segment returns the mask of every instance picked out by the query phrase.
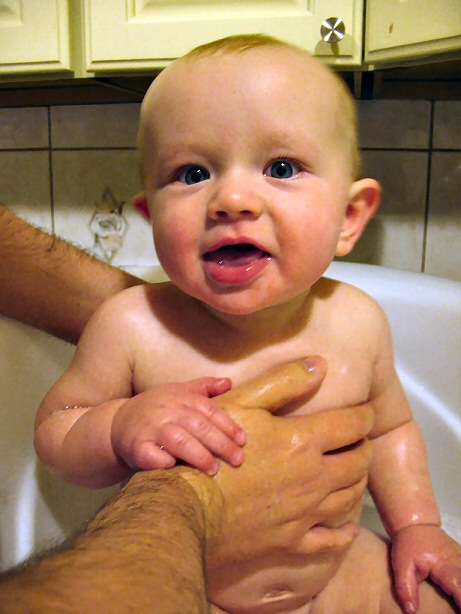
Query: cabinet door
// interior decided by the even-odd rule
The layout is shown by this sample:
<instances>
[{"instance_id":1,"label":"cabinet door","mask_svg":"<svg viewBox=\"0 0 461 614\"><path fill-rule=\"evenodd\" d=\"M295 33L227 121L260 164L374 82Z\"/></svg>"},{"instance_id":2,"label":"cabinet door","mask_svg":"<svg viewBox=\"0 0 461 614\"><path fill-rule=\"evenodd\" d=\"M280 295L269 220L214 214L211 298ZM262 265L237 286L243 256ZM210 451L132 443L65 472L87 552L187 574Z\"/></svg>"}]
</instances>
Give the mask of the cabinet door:
<instances>
[{"instance_id":1,"label":"cabinet door","mask_svg":"<svg viewBox=\"0 0 461 614\"><path fill-rule=\"evenodd\" d=\"M108 71L139 70L163 67L171 60L184 54L197 45L229 35L242 33L263 32L296 44L334 64L357 65L361 64L363 0L254 0L246 2L237 0L85 0L85 18L87 71ZM329 17L341 18L345 25L345 36L339 43L332 45L322 40L320 33L322 22Z\"/></svg>"},{"instance_id":2,"label":"cabinet door","mask_svg":"<svg viewBox=\"0 0 461 614\"><path fill-rule=\"evenodd\" d=\"M460 0L380 0L367 0L365 59L367 63L391 62L407 59L429 57L438 53L461 50L461 4Z\"/></svg>"},{"instance_id":3,"label":"cabinet door","mask_svg":"<svg viewBox=\"0 0 461 614\"><path fill-rule=\"evenodd\" d=\"M56 72L70 69L69 48L69 28L67 0L0 0L0 74Z\"/></svg>"}]
</instances>

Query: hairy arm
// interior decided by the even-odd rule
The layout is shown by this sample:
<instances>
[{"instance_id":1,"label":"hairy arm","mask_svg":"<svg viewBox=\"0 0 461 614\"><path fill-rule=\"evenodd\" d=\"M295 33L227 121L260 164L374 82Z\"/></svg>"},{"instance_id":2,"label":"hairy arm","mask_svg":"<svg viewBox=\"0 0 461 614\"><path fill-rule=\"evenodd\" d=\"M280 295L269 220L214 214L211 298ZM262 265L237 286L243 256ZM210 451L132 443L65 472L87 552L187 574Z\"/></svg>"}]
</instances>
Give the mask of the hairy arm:
<instances>
[{"instance_id":1,"label":"hairy arm","mask_svg":"<svg viewBox=\"0 0 461 614\"><path fill-rule=\"evenodd\" d=\"M43 231L28 224L0 205L0 285L2 289L0 296L0 313L41 329L72 343L76 343L85 325L99 305L106 299L124 289L142 283L138 279L100 261L60 239L52 237Z\"/></svg>"},{"instance_id":2,"label":"hairy arm","mask_svg":"<svg viewBox=\"0 0 461 614\"><path fill-rule=\"evenodd\" d=\"M119 494L90 523L85 531L63 550L17 571L7 573L0 581L0 614L22 614L29 611L38 614L62 614L80 612L155 612L159 614L170 614L174 603L174 611L195 614L204 614L208 609L206 598L204 568L205 525L202 506L190 485L173 470L166 472L144 472L136 474Z\"/></svg>"},{"instance_id":3,"label":"hairy arm","mask_svg":"<svg viewBox=\"0 0 461 614\"><path fill-rule=\"evenodd\" d=\"M319 358L281 366L254 380L235 388L232 395L222 396L220 404L243 420L251 443L246 461L238 470L222 467L216 479L188 467L179 467L167 472L138 472L113 501L65 551L6 575L0 583L0 614L17 614L32 611L37 614L88 612L152 612L167 614L173 611L204 614L207 610L203 567L205 546L208 560L239 561L277 551L338 557L338 548L348 547L356 533L347 521L351 509L363 495L370 456L368 443L363 440L371 427L372 415L370 407L362 406L287 419L266 414L303 395L313 395L325 375L325 365ZM306 481L306 469L319 479ZM325 530L310 532L323 523ZM345 526L336 524L341 517ZM291 471L285 472L288 461Z\"/></svg>"}]
</instances>

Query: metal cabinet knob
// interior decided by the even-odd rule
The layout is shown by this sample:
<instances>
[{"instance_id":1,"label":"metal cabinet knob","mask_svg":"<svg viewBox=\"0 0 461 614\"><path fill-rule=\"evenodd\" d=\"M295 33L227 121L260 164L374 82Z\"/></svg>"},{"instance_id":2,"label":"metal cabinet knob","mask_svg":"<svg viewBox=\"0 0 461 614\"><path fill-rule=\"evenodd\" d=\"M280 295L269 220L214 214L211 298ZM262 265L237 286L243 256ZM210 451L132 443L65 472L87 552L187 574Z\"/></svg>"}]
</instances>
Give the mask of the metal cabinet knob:
<instances>
[{"instance_id":1,"label":"metal cabinet knob","mask_svg":"<svg viewBox=\"0 0 461 614\"><path fill-rule=\"evenodd\" d=\"M320 31L322 39L326 42L331 44L335 44L339 42L344 38L345 34L345 26L344 21L340 18L334 17L330 17L322 22Z\"/></svg>"}]
</instances>

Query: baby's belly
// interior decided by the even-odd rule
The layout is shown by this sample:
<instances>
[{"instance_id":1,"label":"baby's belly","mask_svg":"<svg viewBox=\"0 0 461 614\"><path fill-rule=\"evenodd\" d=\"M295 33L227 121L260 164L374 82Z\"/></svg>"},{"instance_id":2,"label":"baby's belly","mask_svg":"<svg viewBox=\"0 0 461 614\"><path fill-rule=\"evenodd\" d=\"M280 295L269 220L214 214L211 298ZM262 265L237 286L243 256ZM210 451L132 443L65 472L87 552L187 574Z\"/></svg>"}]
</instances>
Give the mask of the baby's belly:
<instances>
[{"instance_id":1,"label":"baby's belly","mask_svg":"<svg viewBox=\"0 0 461 614\"><path fill-rule=\"evenodd\" d=\"M254 560L217 570L209 570L209 601L225 612L231 614L307 614L313 598L322 591L339 568L351 545L331 552L316 554L315 559L287 554L276 555L259 560Z\"/></svg>"}]
</instances>

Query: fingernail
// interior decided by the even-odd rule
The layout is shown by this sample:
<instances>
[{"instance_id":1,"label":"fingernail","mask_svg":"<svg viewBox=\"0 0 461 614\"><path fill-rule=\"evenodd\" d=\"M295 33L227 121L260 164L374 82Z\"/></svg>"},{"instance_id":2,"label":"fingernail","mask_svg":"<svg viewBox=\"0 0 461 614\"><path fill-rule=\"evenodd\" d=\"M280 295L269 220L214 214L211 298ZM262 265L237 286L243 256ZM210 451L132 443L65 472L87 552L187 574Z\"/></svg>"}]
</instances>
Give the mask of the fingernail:
<instances>
[{"instance_id":1,"label":"fingernail","mask_svg":"<svg viewBox=\"0 0 461 614\"><path fill-rule=\"evenodd\" d=\"M317 361L313 358L308 358L310 357L303 359L303 362L305 366L309 373L314 372L317 367Z\"/></svg>"},{"instance_id":2,"label":"fingernail","mask_svg":"<svg viewBox=\"0 0 461 614\"><path fill-rule=\"evenodd\" d=\"M243 452L240 450L239 450L232 455L232 465L234 466L238 466L242 464L244 457Z\"/></svg>"},{"instance_id":3,"label":"fingernail","mask_svg":"<svg viewBox=\"0 0 461 614\"><path fill-rule=\"evenodd\" d=\"M405 602L404 606L404 610L406 614L416 614L416 609L413 603L411 602Z\"/></svg>"},{"instance_id":4,"label":"fingernail","mask_svg":"<svg viewBox=\"0 0 461 614\"><path fill-rule=\"evenodd\" d=\"M236 443L241 446L245 444L246 442L246 435L244 431L240 431L236 433L235 441Z\"/></svg>"},{"instance_id":5,"label":"fingernail","mask_svg":"<svg viewBox=\"0 0 461 614\"><path fill-rule=\"evenodd\" d=\"M212 468L209 469L211 470L208 470L207 474L212 477L216 475L218 473L219 469L219 464L217 463L215 463Z\"/></svg>"}]
</instances>

